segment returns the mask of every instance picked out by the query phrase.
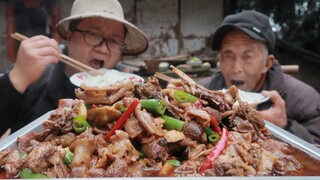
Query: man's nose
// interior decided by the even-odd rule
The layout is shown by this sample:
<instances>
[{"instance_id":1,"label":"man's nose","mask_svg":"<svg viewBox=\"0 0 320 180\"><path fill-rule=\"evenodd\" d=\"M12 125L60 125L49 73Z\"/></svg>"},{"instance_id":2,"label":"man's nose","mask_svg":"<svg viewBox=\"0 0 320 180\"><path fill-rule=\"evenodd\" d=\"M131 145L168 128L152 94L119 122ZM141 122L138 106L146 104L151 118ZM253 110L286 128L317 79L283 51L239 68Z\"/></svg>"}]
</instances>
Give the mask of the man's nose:
<instances>
[{"instance_id":1,"label":"man's nose","mask_svg":"<svg viewBox=\"0 0 320 180\"><path fill-rule=\"evenodd\" d=\"M233 72L238 73L243 71L243 64L240 58L237 58L234 62L233 67L232 68Z\"/></svg>"},{"instance_id":2,"label":"man's nose","mask_svg":"<svg viewBox=\"0 0 320 180\"><path fill-rule=\"evenodd\" d=\"M110 52L108 45L108 42L105 40L101 42L100 45L99 45L95 48L101 52L101 53L105 53L109 54Z\"/></svg>"}]
</instances>

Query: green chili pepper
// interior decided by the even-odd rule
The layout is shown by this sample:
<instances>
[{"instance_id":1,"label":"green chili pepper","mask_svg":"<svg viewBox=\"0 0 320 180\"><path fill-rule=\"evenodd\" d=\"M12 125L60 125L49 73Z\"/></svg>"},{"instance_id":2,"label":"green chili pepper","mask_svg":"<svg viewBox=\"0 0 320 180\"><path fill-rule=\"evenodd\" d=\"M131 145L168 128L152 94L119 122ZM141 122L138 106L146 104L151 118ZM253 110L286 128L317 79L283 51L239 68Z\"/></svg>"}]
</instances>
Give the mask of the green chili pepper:
<instances>
[{"instance_id":1,"label":"green chili pepper","mask_svg":"<svg viewBox=\"0 0 320 180\"><path fill-rule=\"evenodd\" d=\"M21 152L20 155L21 158L24 159L26 158L27 154L26 152Z\"/></svg>"},{"instance_id":2,"label":"green chili pepper","mask_svg":"<svg viewBox=\"0 0 320 180\"><path fill-rule=\"evenodd\" d=\"M214 134L209 136L208 135L208 140L211 144L212 143L216 144L218 141L220 137L218 134Z\"/></svg>"},{"instance_id":3,"label":"green chili pepper","mask_svg":"<svg viewBox=\"0 0 320 180\"><path fill-rule=\"evenodd\" d=\"M76 116L73 120L73 128L77 133L81 133L85 131L87 128L91 128L90 124L89 124L83 116Z\"/></svg>"},{"instance_id":4,"label":"green chili pepper","mask_svg":"<svg viewBox=\"0 0 320 180\"><path fill-rule=\"evenodd\" d=\"M144 155L141 151L137 151L140 158L143 158L144 156Z\"/></svg>"},{"instance_id":5,"label":"green chili pepper","mask_svg":"<svg viewBox=\"0 0 320 180\"><path fill-rule=\"evenodd\" d=\"M189 102L193 103L197 101L198 99L199 98L183 91L177 90L174 92L174 98L179 102Z\"/></svg>"},{"instance_id":6,"label":"green chili pepper","mask_svg":"<svg viewBox=\"0 0 320 180\"><path fill-rule=\"evenodd\" d=\"M215 144L217 141L218 143L219 138L220 138L219 134L215 133L211 128L206 128L205 131L207 135L207 138L209 142Z\"/></svg>"},{"instance_id":7,"label":"green chili pepper","mask_svg":"<svg viewBox=\"0 0 320 180\"><path fill-rule=\"evenodd\" d=\"M166 102L162 99L142 99L144 100L140 100L140 101L142 108L146 109L149 112L159 114L161 115L164 114L165 111L167 106L166 107Z\"/></svg>"},{"instance_id":8,"label":"green chili pepper","mask_svg":"<svg viewBox=\"0 0 320 180\"><path fill-rule=\"evenodd\" d=\"M175 167L180 166L181 166L181 164L179 160L173 159L168 160L164 161L167 162L173 166L177 166Z\"/></svg>"},{"instance_id":9,"label":"green chili pepper","mask_svg":"<svg viewBox=\"0 0 320 180\"><path fill-rule=\"evenodd\" d=\"M20 178L25 179L41 179L48 178L47 176L43 174L37 173L32 172L30 169L26 168L24 168L21 172L19 176Z\"/></svg>"},{"instance_id":10,"label":"green chili pepper","mask_svg":"<svg viewBox=\"0 0 320 180\"><path fill-rule=\"evenodd\" d=\"M65 148L66 152L66 153L63 159L64 164L69 165L71 164L74 154L68 149L70 148Z\"/></svg>"},{"instance_id":11,"label":"green chili pepper","mask_svg":"<svg viewBox=\"0 0 320 180\"><path fill-rule=\"evenodd\" d=\"M128 109L126 108L121 108L120 111L121 112L123 113L124 112Z\"/></svg>"},{"instance_id":12,"label":"green chili pepper","mask_svg":"<svg viewBox=\"0 0 320 180\"><path fill-rule=\"evenodd\" d=\"M184 122L175 118L165 115L161 115L161 118L165 121L164 124L164 128L168 130L174 130L181 131L183 130Z\"/></svg>"}]
</instances>

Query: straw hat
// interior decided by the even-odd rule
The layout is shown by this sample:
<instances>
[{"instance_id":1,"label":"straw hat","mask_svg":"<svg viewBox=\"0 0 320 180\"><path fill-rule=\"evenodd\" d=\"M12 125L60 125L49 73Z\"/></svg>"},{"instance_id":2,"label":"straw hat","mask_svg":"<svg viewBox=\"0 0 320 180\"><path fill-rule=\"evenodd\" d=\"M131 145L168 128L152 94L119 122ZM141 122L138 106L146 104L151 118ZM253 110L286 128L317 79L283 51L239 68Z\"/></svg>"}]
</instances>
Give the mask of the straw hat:
<instances>
[{"instance_id":1,"label":"straw hat","mask_svg":"<svg viewBox=\"0 0 320 180\"><path fill-rule=\"evenodd\" d=\"M71 12L70 16L66 18L61 20L57 25L58 31L62 38L66 39L66 34L69 30L69 26L71 21L73 20L91 17L97 17L104 18L117 21L124 24L127 30L127 33L125 38L125 42L127 45L127 50L122 54L126 55L130 55L139 54L143 52L147 49L148 45L148 41L145 34L137 27L131 23L124 19L124 15L122 7L118 0L75 0L72 6Z\"/></svg>"}]
</instances>

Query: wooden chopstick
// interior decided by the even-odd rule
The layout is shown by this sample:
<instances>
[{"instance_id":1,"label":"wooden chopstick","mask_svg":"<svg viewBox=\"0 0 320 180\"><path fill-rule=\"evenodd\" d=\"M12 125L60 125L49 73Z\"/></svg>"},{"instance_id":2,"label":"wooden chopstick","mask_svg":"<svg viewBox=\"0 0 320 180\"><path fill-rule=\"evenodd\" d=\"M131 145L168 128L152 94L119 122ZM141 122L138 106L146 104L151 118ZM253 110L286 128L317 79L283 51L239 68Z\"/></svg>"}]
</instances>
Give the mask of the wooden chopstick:
<instances>
[{"instance_id":1,"label":"wooden chopstick","mask_svg":"<svg viewBox=\"0 0 320 180\"><path fill-rule=\"evenodd\" d=\"M102 75L102 73L95 69L80 62L74 59L63 54L60 54L60 60L66 64L81 71L87 72L93 75ZM26 39L28 39L29 38L25 36L16 32L12 34L11 33L11 37L17 40L22 41Z\"/></svg>"},{"instance_id":2,"label":"wooden chopstick","mask_svg":"<svg viewBox=\"0 0 320 180\"><path fill-rule=\"evenodd\" d=\"M175 79L171 77L159 72L155 72L154 77L158 78L167 82L169 82Z\"/></svg>"},{"instance_id":3,"label":"wooden chopstick","mask_svg":"<svg viewBox=\"0 0 320 180\"><path fill-rule=\"evenodd\" d=\"M320 144L312 144L318 148L320 148Z\"/></svg>"},{"instance_id":4,"label":"wooden chopstick","mask_svg":"<svg viewBox=\"0 0 320 180\"><path fill-rule=\"evenodd\" d=\"M155 77L159 79L163 80L167 82L175 85L179 85L181 82L181 80L179 79L173 78L162 73L158 72L157 71L154 75L154 77Z\"/></svg>"},{"instance_id":5,"label":"wooden chopstick","mask_svg":"<svg viewBox=\"0 0 320 180\"><path fill-rule=\"evenodd\" d=\"M11 128L10 128L8 129L7 129L5 133L0 136L0 141L4 139L10 135L11 133Z\"/></svg>"}]
</instances>

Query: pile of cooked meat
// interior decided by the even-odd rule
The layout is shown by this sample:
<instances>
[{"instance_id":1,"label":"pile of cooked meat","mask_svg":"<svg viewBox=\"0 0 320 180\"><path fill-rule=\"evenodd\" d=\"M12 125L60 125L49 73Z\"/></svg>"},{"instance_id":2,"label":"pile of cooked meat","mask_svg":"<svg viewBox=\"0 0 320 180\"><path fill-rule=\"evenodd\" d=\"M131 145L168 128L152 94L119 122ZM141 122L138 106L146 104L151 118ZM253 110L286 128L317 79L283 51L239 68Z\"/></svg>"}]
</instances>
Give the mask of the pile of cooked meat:
<instances>
[{"instance_id":1,"label":"pile of cooked meat","mask_svg":"<svg viewBox=\"0 0 320 180\"><path fill-rule=\"evenodd\" d=\"M304 166L290 153L290 146L283 142L270 138L263 119L257 111L238 97L237 87L232 87L224 93L217 91L211 91L199 86L187 76L178 70L174 69L180 77L184 91L173 89L162 89L157 78L151 76L145 84L135 84L129 80L125 80L111 86L103 87L88 87L82 84L80 88L75 90L78 99L61 99L58 107L43 124L44 130L38 133L32 132L18 138L18 149L6 149L0 152L0 165L7 178L45 177L56 178L101 177L185 176L259 176L292 175ZM147 105L141 103L151 100ZM154 109L155 104L161 106ZM80 117L80 122L74 123Z\"/></svg>"}]
</instances>

